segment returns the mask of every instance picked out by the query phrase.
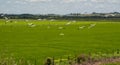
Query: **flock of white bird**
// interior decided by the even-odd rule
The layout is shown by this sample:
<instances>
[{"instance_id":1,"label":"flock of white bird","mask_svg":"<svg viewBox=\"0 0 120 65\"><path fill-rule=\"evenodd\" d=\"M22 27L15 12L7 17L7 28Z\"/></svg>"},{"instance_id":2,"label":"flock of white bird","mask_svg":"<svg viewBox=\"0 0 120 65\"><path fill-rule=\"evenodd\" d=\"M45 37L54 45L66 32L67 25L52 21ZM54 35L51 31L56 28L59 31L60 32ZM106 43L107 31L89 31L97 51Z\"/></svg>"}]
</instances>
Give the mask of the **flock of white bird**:
<instances>
[{"instance_id":1,"label":"flock of white bird","mask_svg":"<svg viewBox=\"0 0 120 65\"><path fill-rule=\"evenodd\" d=\"M28 26L31 27L35 27L36 25L32 23L28 23Z\"/></svg>"},{"instance_id":2,"label":"flock of white bird","mask_svg":"<svg viewBox=\"0 0 120 65\"><path fill-rule=\"evenodd\" d=\"M78 30L86 28L90 29L91 28L95 27L96 25L96 23L93 23L88 26L83 25L85 26L80 26L79 25ZM29 23L29 20L24 20L26 21L28 26L31 27L36 27L36 25L32 23ZM74 21L70 21L65 24L67 26L73 24L71 23L76 23L75 19ZM5 15L0 15L3 16L6 21L4 22L6 23L10 22L9 18L4 16ZM58 30L61 30L65 28L61 26L60 26L59 25ZM66 35L62 32L58 35L62 36ZM48 24L47 29L50 29L50 26ZM54 21L56 19L52 19L49 21ZM38 19L40 21L43 19ZM17 21L14 22L17 23Z\"/></svg>"}]
</instances>

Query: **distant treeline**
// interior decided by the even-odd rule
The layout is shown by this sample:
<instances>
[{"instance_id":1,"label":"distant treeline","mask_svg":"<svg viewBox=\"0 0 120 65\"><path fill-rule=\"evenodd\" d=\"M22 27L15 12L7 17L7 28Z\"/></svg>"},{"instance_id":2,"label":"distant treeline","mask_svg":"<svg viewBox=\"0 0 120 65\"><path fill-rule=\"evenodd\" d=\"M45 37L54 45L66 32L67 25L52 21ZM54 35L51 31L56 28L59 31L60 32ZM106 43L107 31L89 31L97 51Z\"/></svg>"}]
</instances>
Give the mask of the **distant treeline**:
<instances>
[{"instance_id":1,"label":"distant treeline","mask_svg":"<svg viewBox=\"0 0 120 65\"><path fill-rule=\"evenodd\" d=\"M50 14L44 15L40 15L26 14L0 14L0 19L5 19L6 16L8 19L46 19L51 20L49 19L63 20L105 20L103 19L107 20L105 19L110 20L116 20L120 21L120 13L115 13L117 12L113 13L103 13L105 14L101 13L103 14L99 13L85 14L72 14L62 15Z\"/></svg>"}]
</instances>

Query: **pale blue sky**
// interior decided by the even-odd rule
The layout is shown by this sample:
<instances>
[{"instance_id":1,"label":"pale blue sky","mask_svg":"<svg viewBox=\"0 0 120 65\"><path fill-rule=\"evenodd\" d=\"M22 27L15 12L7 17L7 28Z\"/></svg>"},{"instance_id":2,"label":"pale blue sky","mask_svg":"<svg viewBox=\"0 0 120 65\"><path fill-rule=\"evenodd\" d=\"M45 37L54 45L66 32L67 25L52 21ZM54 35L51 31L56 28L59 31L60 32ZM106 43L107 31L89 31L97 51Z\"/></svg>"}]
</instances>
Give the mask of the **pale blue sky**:
<instances>
[{"instance_id":1,"label":"pale blue sky","mask_svg":"<svg viewBox=\"0 0 120 65\"><path fill-rule=\"evenodd\" d=\"M0 13L7 13L20 14L24 13L39 14L61 14L76 13L82 13L89 12L87 13L96 12L104 12L102 13L106 12L104 13L109 12L120 12L120 0L0 0Z\"/></svg>"}]
</instances>

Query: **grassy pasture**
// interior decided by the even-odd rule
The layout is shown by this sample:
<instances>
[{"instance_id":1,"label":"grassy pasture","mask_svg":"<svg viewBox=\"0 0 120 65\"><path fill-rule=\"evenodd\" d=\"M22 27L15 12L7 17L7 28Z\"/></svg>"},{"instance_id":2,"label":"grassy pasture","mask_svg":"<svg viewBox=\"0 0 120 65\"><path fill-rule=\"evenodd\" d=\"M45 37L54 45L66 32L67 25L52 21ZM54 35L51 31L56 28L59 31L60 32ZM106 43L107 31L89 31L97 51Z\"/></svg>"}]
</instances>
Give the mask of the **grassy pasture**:
<instances>
[{"instance_id":1,"label":"grassy pasture","mask_svg":"<svg viewBox=\"0 0 120 65\"><path fill-rule=\"evenodd\" d=\"M56 58L61 57L65 57L69 55L81 54L82 53L87 53L92 52L90 53L103 52L103 53L106 52L112 53L114 50L119 49L120 49L120 23L118 22L110 21L112 22L106 21L103 22L99 21L88 21L90 22L85 21L81 21L73 22L69 25L64 25L70 21L62 20L54 21L44 20L46 21L30 20L28 22L25 20L11 20L14 22L9 22L5 24L5 20L0 19L0 55L8 56L13 56L17 58L22 57L26 59L29 59L36 58L40 60L40 63L42 63L43 59L50 56L51 57L55 56ZM37 26L34 27L31 27L27 24L30 23L32 23ZM87 28L92 24L96 24L95 26L89 29ZM85 28L81 29L78 28L82 26L85 26ZM59 27L61 27L64 29L59 29ZM62 33L65 35L60 35L60 33Z\"/></svg>"}]
</instances>

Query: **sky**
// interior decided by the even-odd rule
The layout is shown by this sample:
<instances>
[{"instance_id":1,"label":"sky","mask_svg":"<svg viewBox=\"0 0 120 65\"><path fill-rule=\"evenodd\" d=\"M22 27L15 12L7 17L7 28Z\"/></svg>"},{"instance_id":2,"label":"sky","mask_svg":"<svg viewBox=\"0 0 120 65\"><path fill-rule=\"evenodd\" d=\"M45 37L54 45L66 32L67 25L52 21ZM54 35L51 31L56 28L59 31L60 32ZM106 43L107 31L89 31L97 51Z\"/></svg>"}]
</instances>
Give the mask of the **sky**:
<instances>
[{"instance_id":1,"label":"sky","mask_svg":"<svg viewBox=\"0 0 120 65\"><path fill-rule=\"evenodd\" d=\"M0 13L16 14L23 14L27 13L32 14L62 14L77 13L89 13L96 12L101 13L116 12L120 12L120 0L0 0Z\"/></svg>"}]
</instances>

